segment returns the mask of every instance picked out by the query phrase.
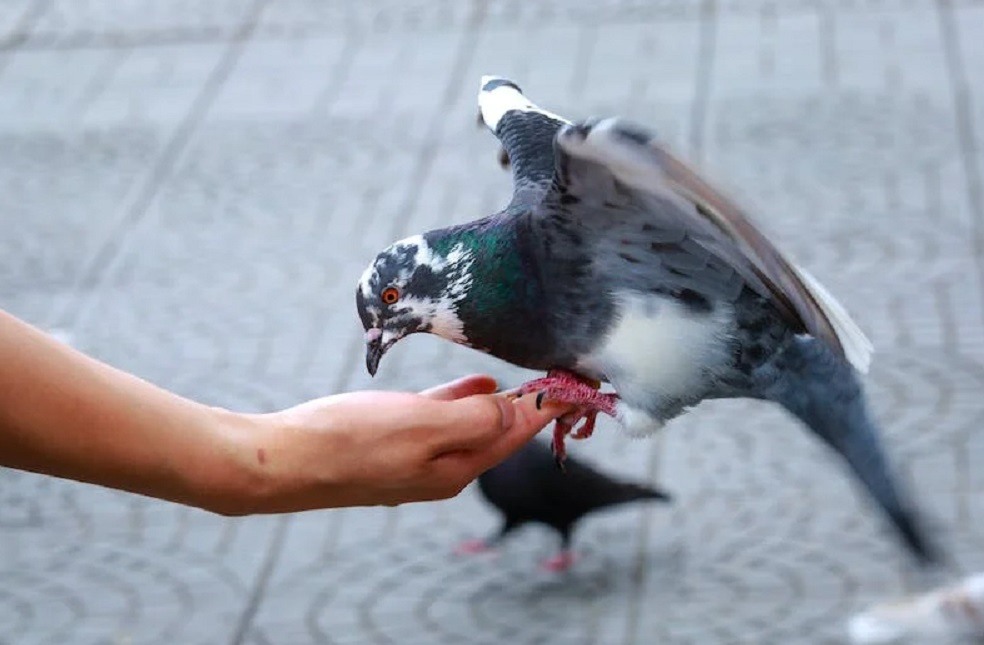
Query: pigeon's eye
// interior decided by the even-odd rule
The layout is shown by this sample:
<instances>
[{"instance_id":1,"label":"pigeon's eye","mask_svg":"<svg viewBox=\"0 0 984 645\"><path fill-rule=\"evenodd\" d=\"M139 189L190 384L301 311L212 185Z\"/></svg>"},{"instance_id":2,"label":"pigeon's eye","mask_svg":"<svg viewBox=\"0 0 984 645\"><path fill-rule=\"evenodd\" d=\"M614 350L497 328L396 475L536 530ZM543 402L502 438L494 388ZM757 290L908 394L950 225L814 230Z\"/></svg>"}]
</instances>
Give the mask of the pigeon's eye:
<instances>
[{"instance_id":1,"label":"pigeon's eye","mask_svg":"<svg viewBox=\"0 0 984 645\"><path fill-rule=\"evenodd\" d=\"M400 295L399 290L395 287L388 287L381 292L381 298L382 302L388 305L395 304L399 299Z\"/></svg>"}]
</instances>

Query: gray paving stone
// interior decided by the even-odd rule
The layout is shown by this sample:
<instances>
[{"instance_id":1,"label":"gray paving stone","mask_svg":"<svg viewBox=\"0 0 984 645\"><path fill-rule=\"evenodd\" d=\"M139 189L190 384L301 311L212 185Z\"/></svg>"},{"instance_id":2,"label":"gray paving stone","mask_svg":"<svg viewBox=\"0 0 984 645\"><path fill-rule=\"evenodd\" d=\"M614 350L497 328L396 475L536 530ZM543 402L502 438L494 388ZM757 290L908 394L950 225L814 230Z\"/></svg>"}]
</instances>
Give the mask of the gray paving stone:
<instances>
[{"instance_id":1,"label":"gray paving stone","mask_svg":"<svg viewBox=\"0 0 984 645\"><path fill-rule=\"evenodd\" d=\"M287 120L310 116L338 79L334 77L349 50L343 38L336 36L319 36L310 38L294 38L287 40L264 40L251 43L237 62L236 67L211 106L208 115L210 119L219 120L238 118L251 118L267 120Z\"/></svg>"},{"instance_id":2,"label":"gray paving stone","mask_svg":"<svg viewBox=\"0 0 984 645\"><path fill-rule=\"evenodd\" d=\"M644 122L734 190L778 240L837 293L878 345L868 389L892 454L965 571L984 567L981 441L984 334L980 265L983 98L972 74L984 64L977 24L984 21L978 0L941 5L927 0L564 1L380 2L125 0L0 5L0 193L7 195L0 223L0 291L4 308L43 325L67 319L66 339L96 356L199 400L240 409L269 410L315 396L355 388L420 389L466 372L485 371L512 385L530 374L433 338L413 338L391 352L374 381L364 373L351 287L378 248L411 232L486 214L506 202L511 183L495 162L496 142L474 126L476 86L481 73L510 74L544 105L574 117L618 112ZM912 576L889 529L824 447L777 410L759 402L705 403L649 442L628 440L605 420L592 440L571 446L576 454L621 475L657 483L675 493L675 505L620 509L585 521L575 540L582 562L561 579L537 572L536 563L556 549L556 537L535 527L521 532L494 558L451 557L455 542L490 532L498 521L472 488L450 502L233 520L77 484L0 470L0 632L1 643L615 643L840 643L849 613L912 586Z\"/></svg>"},{"instance_id":3,"label":"gray paving stone","mask_svg":"<svg viewBox=\"0 0 984 645\"><path fill-rule=\"evenodd\" d=\"M443 31L455 31L463 28L479 3L450 0L387 0L369 3L352 3L334 0L323 2L316 0L288 0L269 4L258 20L258 34L293 35L316 32L328 32L353 36L366 33L407 33Z\"/></svg>"},{"instance_id":4,"label":"gray paving stone","mask_svg":"<svg viewBox=\"0 0 984 645\"><path fill-rule=\"evenodd\" d=\"M174 639L184 642L214 642L225 638L238 619L252 578L266 555L265 546L279 519L227 520L173 505L24 474L4 473L1 497L4 507L17 506L17 500L30 500L30 512L2 517L0 575L7 582L3 610L12 619L4 624L3 641L13 643L70 642L162 642Z\"/></svg>"},{"instance_id":5,"label":"gray paving stone","mask_svg":"<svg viewBox=\"0 0 984 645\"><path fill-rule=\"evenodd\" d=\"M33 46L70 46L127 43L139 43L145 39L174 37L215 39L232 36L254 17L258 3L254 0L221 0L205 3L185 0L54 0L49 2L31 29L29 40Z\"/></svg>"},{"instance_id":6,"label":"gray paving stone","mask_svg":"<svg viewBox=\"0 0 984 645\"><path fill-rule=\"evenodd\" d=\"M55 51L35 51L21 50L11 54L3 74L3 80L7 90L0 97L0 120L5 130L16 129L43 130L66 126L84 99L91 85L97 81L108 60L114 56L114 52L103 50L86 50L69 57Z\"/></svg>"},{"instance_id":7,"label":"gray paving stone","mask_svg":"<svg viewBox=\"0 0 984 645\"><path fill-rule=\"evenodd\" d=\"M164 134L170 134L166 128L173 127L186 116L227 49L225 44L193 44L167 45L112 50L113 59L107 66L103 77L91 83L91 89L78 107L83 127L93 129L122 124L160 124L165 126Z\"/></svg>"},{"instance_id":8,"label":"gray paving stone","mask_svg":"<svg viewBox=\"0 0 984 645\"><path fill-rule=\"evenodd\" d=\"M8 131L0 135L0 189L6 197L0 221L7 234L0 241L3 279L0 283L5 307L38 323L46 324L49 312L72 291L76 276L104 235L107 223L123 209L128 195L146 174L160 150L161 143L156 132L135 125L108 131L78 131L62 134L36 130L29 133Z\"/></svg>"},{"instance_id":9,"label":"gray paving stone","mask_svg":"<svg viewBox=\"0 0 984 645\"><path fill-rule=\"evenodd\" d=\"M0 43L10 42L19 36L19 31L31 14L33 7L37 4L35 0L11 0L0 5Z\"/></svg>"}]
</instances>

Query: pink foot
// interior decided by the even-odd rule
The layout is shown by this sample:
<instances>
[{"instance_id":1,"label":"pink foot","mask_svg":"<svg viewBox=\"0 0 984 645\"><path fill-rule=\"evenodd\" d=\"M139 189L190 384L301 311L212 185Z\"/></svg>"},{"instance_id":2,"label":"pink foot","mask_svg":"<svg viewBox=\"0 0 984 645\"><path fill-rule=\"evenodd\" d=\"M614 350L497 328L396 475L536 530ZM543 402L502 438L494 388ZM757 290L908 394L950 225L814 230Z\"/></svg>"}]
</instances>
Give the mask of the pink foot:
<instances>
[{"instance_id":1,"label":"pink foot","mask_svg":"<svg viewBox=\"0 0 984 645\"><path fill-rule=\"evenodd\" d=\"M590 437L594 429L597 415L600 411L614 417L618 398L617 394L599 392L600 382L591 381L565 370L554 369L549 371L548 376L525 383L518 388L518 394L522 395L536 392L538 405L544 400L577 405L576 410L558 419L555 423L552 447L558 464L561 468L566 457L565 439L569 434L575 439L584 439ZM574 431L574 425L583 420L583 424Z\"/></svg>"},{"instance_id":2,"label":"pink foot","mask_svg":"<svg viewBox=\"0 0 984 645\"><path fill-rule=\"evenodd\" d=\"M599 410L593 410L583 413L584 419L584 423L571 434L571 438L577 440L581 440L589 438L593 433L595 427L598 411Z\"/></svg>"},{"instance_id":3,"label":"pink foot","mask_svg":"<svg viewBox=\"0 0 984 645\"><path fill-rule=\"evenodd\" d=\"M562 552L548 559L541 564L541 568L546 571L557 573L568 571L576 561L575 555L570 551L562 551Z\"/></svg>"},{"instance_id":4,"label":"pink foot","mask_svg":"<svg viewBox=\"0 0 984 645\"><path fill-rule=\"evenodd\" d=\"M552 442L552 449L556 463L563 471L565 462L567 455L565 441L565 437L571 432L572 424L562 417L556 420L554 426Z\"/></svg>"},{"instance_id":5,"label":"pink foot","mask_svg":"<svg viewBox=\"0 0 984 645\"><path fill-rule=\"evenodd\" d=\"M454 555L459 556L468 555L472 555L490 552L494 550L485 540L477 539L473 539L462 542L454 550Z\"/></svg>"}]
</instances>

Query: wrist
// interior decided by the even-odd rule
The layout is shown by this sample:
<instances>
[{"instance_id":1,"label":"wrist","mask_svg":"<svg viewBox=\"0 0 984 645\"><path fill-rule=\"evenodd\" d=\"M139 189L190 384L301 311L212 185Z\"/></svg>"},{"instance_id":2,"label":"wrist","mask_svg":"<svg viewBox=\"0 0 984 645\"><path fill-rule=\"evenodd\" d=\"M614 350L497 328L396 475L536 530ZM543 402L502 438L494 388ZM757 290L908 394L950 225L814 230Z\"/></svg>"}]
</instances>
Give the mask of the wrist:
<instances>
[{"instance_id":1,"label":"wrist","mask_svg":"<svg viewBox=\"0 0 984 645\"><path fill-rule=\"evenodd\" d=\"M287 410L263 414L240 414L216 409L220 435L227 448L226 475L222 476L222 492L215 496L212 510L225 515L238 515L294 512L326 507L349 506L360 502L351 498L347 460L337 460L332 457L348 454L344 433L320 418L315 424L309 416L314 411L321 412L320 403L312 408L311 402Z\"/></svg>"},{"instance_id":2,"label":"wrist","mask_svg":"<svg viewBox=\"0 0 984 645\"><path fill-rule=\"evenodd\" d=\"M270 497L274 479L266 465L266 445L270 432L269 423L265 422L266 415L244 414L210 406L207 411L208 424L214 439L211 459L206 459L198 468L196 488L199 500L198 505L206 510L228 516L241 516L264 512L265 504Z\"/></svg>"}]
</instances>

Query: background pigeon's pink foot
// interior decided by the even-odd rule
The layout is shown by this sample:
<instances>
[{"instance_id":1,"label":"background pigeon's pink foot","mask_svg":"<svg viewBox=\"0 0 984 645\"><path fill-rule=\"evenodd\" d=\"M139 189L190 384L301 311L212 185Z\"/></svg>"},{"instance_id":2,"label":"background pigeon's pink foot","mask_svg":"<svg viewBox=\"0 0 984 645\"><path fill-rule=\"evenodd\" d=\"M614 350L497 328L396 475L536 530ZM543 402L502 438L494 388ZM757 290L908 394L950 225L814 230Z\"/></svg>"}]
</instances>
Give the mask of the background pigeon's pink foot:
<instances>
[{"instance_id":1,"label":"background pigeon's pink foot","mask_svg":"<svg viewBox=\"0 0 984 645\"><path fill-rule=\"evenodd\" d=\"M541 564L541 568L546 571L557 573L568 571L572 567L576 560L575 555L570 551L562 551L562 552L548 559Z\"/></svg>"},{"instance_id":2,"label":"background pigeon's pink foot","mask_svg":"<svg viewBox=\"0 0 984 645\"><path fill-rule=\"evenodd\" d=\"M490 552L494 550L485 540L477 539L473 539L462 542L454 550L454 555L458 556L480 554Z\"/></svg>"},{"instance_id":3,"label":"background pigeon's pink foot","mask_svg":"<svg viewBox=\"0 0 984 645\"><path fill-rule=\"evenodd\" d=\"M550 370L546 377L524 383L517 390L519 395L537 393L537 403L547 400L576 405L576 410L558 419L555 424L552 446L556 460L561 467L566 456L565 438L570 433L574 439L584 439L592 435L599 411L614 417L618 398L617 394L599 392L600 382L587 380L566 370ZM583 419L583 423L572 435L573 426Z\"/></svg>"}]
</instances>

